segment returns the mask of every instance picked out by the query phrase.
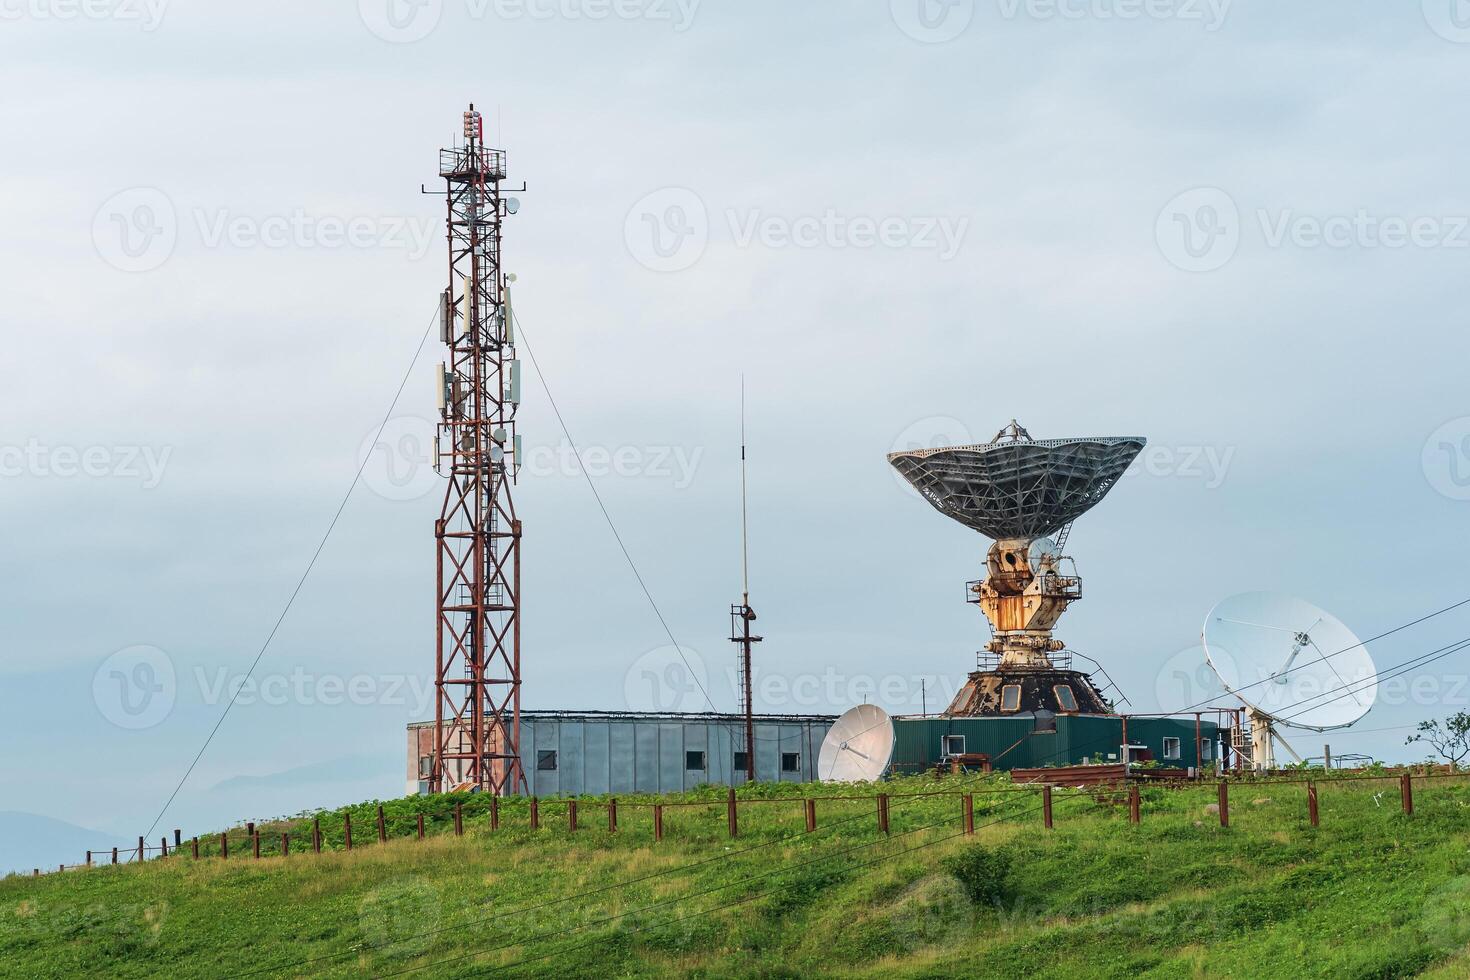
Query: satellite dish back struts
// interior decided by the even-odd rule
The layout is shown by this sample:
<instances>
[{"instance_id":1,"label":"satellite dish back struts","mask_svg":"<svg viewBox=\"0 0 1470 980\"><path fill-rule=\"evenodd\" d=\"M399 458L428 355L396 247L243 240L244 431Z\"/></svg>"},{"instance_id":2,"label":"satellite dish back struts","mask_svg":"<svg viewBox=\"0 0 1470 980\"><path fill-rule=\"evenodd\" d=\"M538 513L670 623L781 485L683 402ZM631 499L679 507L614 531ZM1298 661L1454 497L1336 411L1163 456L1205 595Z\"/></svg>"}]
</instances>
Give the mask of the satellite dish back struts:
<instances>
[{"instance_id":1,"label":"satellite dish back struts","mask_svg":"<svg viewBox=\"0 0 1470 980\"><path fill-rule=\"evenodd\" d=\"M893 724L888 714L876 705L862 704L850 709L838 718L826 736L820 749L818 763L818 779L829 782L856 782L877 780L884 775L892 758L895 736Z\"/></svg>"},{"instance_id":2,"label":"satellite dish back struts","mask_svg":"<svg viewBox=\"0 0 1470 980\"><path fill-rule=\"evenodd\" d=\"M1291 750L1275 731L1276 726L1288 726L1321 732L1347 727L1362 718L1375 703L1378 685L1376 668L1363 642L1335 616L1301 599L1278 593L1248 592L1223 600L1208 614L1202 635L1206 659L1225 687L1248 707L1252 722L1253 764L1260 769L1274 766L1271 747L1273 736Z\"/></svg>"}]
</instances>

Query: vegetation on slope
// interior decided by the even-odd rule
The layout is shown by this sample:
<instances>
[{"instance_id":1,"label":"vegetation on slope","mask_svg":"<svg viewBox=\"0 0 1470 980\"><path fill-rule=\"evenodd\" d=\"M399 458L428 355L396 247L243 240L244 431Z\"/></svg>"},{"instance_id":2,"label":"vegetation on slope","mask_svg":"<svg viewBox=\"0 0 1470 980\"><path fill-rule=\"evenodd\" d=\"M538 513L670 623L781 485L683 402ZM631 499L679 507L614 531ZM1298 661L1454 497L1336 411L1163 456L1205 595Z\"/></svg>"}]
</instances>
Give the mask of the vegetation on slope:
<instances>
[{"instance_id":1,"label":"vegetation on slope","mask_svg":"<svg viewBox=\"0 0 1470 980\"><path fill-rule=\"evenodd\" d=\"M1057 791L1055 830L1043 830L1038 794L1015 792L999 778L899 779L881 787L891 794L891 836L878 833L872 800L835 800L873 787L750 787L773 802L741 807L739 838L727 837L722 790L668 797L665 815L665 840L652 843L651 813L620 798L619 831L609 833L604 810L583 799L580 830L567 832L565 804L545 800L540 831L529 831L525 800L502 802L500 830L490 833L483 798L464 798L465 836L453 836L448 797L385 802L391 841L377 843L374 805L354 809L354 851L311 855L308 819L291 823L292 854L253 860L233 843L230 860L170 860L0 882L0 973L19 976L353 976L419 969L419 975L705 976L1381 977L1470 975L1470 785L1462 778L1418 781L1413 816L1401 813L1395 779L1321 784L1321 828L1310 827L1302 783L1241 783L1233 788L1229 829L1212 815L1213 787L1145 788L1140 826L1108 795ZM962 789L975 794L975 836L962 835L959 803L952 796L902 796ZM805 833L800 795L819 794L817 832ZM413 840L419 808L433 810L429 840ZM322 819L329 842L340 844L340 816Z\"/></svg>"}]
</instances>

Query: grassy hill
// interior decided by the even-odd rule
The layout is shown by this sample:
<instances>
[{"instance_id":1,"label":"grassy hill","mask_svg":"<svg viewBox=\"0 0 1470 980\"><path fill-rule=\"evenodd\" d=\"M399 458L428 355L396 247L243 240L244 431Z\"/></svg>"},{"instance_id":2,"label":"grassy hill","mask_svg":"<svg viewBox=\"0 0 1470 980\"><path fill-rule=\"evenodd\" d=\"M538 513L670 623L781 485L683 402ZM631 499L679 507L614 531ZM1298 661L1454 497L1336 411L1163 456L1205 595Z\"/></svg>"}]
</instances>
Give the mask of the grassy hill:
<instances>
[{"instance_id":1,"label":"grassy hill","mask_svg":"<svg viewBox=\"0 0 1470 980\"><path fill-rule=\"evenodd\" d=\"M371 804L353 809L355 850L309 854L309 819L262 828L292 834L291 855L252 859L237 841L228 860L173 857L137 865L0 881L0 973L10 976L266 976L453 975L869 977L1470 977L1470 782L1460 778L1417 781L1413 816L1402 814L1395 779L1321 784L1321 828L1309 826L1303 784L1242 783L1233 787L1228 829L1209 810L1214 788L1144 789L1141 825L1130 824L1127 807L1082 791L1057 791L1054 830L1043 829L1039 797L996 778L891 781L891 835L878 833L873 801L831 799L872 787L750 787L771 802L741 806L739 838L728 838L722 790L665 798L665 839L653 844L650 812L620 798L619 831L607 831L605 809L583 799L580 830L568 833L564 802L543 801L541 830L532 832L524 799L502 802L500 830L490 832L483 797L464 797L465 835L453 836L448 797L386 803L392 840L378 844ZM974 793L976 834L965 837L954 797L906 795L961 790ZM800 794L818 794L816 832L806 834ZM341 847L340 814L322 817L330 847ZM428 840L414 840L419 811L429 814Z\"/></svg>"}]
</instances>

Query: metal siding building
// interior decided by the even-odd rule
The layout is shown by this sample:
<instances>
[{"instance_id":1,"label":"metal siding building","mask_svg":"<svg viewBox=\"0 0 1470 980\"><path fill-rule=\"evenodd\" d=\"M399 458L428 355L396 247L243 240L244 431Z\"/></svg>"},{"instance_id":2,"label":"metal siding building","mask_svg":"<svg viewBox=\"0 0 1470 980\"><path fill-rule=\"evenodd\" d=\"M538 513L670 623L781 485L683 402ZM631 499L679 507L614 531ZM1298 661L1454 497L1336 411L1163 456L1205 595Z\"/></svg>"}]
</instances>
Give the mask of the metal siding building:
<instances>
[{"instance_id":1,"label":"metal siding building","mask_svg":"<svg viewBox=\"0 0 1470 980\"><path fill-rule=\"evenodd\" d=\"M542 796L678 792L704 784L737 785L746 782L744 768L735 766L736 746L743 742L743 716L711 713L680 713L525 711L521 713L521 757L531 795ZM755 715L756 779L762 782L807 782L815 780L818 751L836 716L822 715ZM433 722L419 722L408 727L408 792L424 792L423 763L432 742Z\"/></svg>"},{"instance_id":2,"label":"metal siding building","mask_svg":"<svg viewBox=\"0 0 1470 980\"><path fill-rule=\"evenodd\" d=\"M1033 716L1020 715L1012 717L895 718L894 772L912 773L931 768L946 758L946 736L963 736L963 752L987 754L996 770L1076 765L1094 758L1116 762L1122 750L1123 718L1116 716L1056 715L1056 731L1036 731ZM1199 766L1195 748L1195 723L1192 719L1131 717L1127 719L1128 742L1135 748L1146 748L1154 760L1166 766L1186 768ZM1206 746L1206 766L1218 756L1213 747L1220 730L1214 722L1200 722L1200 735ZM1174 755L1166 754L1165 738L1178 740Z\"/></svg>"}]
</instances>

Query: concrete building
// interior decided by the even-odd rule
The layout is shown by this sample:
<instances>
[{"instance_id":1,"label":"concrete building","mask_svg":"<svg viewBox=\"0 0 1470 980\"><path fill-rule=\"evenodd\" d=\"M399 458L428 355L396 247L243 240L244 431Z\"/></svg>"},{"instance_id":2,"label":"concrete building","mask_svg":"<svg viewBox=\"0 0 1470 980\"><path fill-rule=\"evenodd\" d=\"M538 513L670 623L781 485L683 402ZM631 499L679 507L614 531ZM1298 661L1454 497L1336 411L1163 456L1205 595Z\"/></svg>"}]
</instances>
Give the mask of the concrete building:
<instances>
[{"instance_id":1,"label":"concrete building","mask_svg":"<svg viewBox=\"0 0 1470 980\"><path fill-rule=\"evenodd\" d=\"M678 792L704 784L737 785L745 782L744 733L744 716L724 714L587 711L521 711L521 759L531 795L540 796ZM759 782L806 782L815 780L817 757L824 738L836 717L831 715L755 715L756 775ZM407 792L426 793L429 759L433 742L433 722L419 722L408 725Z\"/></svg>"}]
</instances>

